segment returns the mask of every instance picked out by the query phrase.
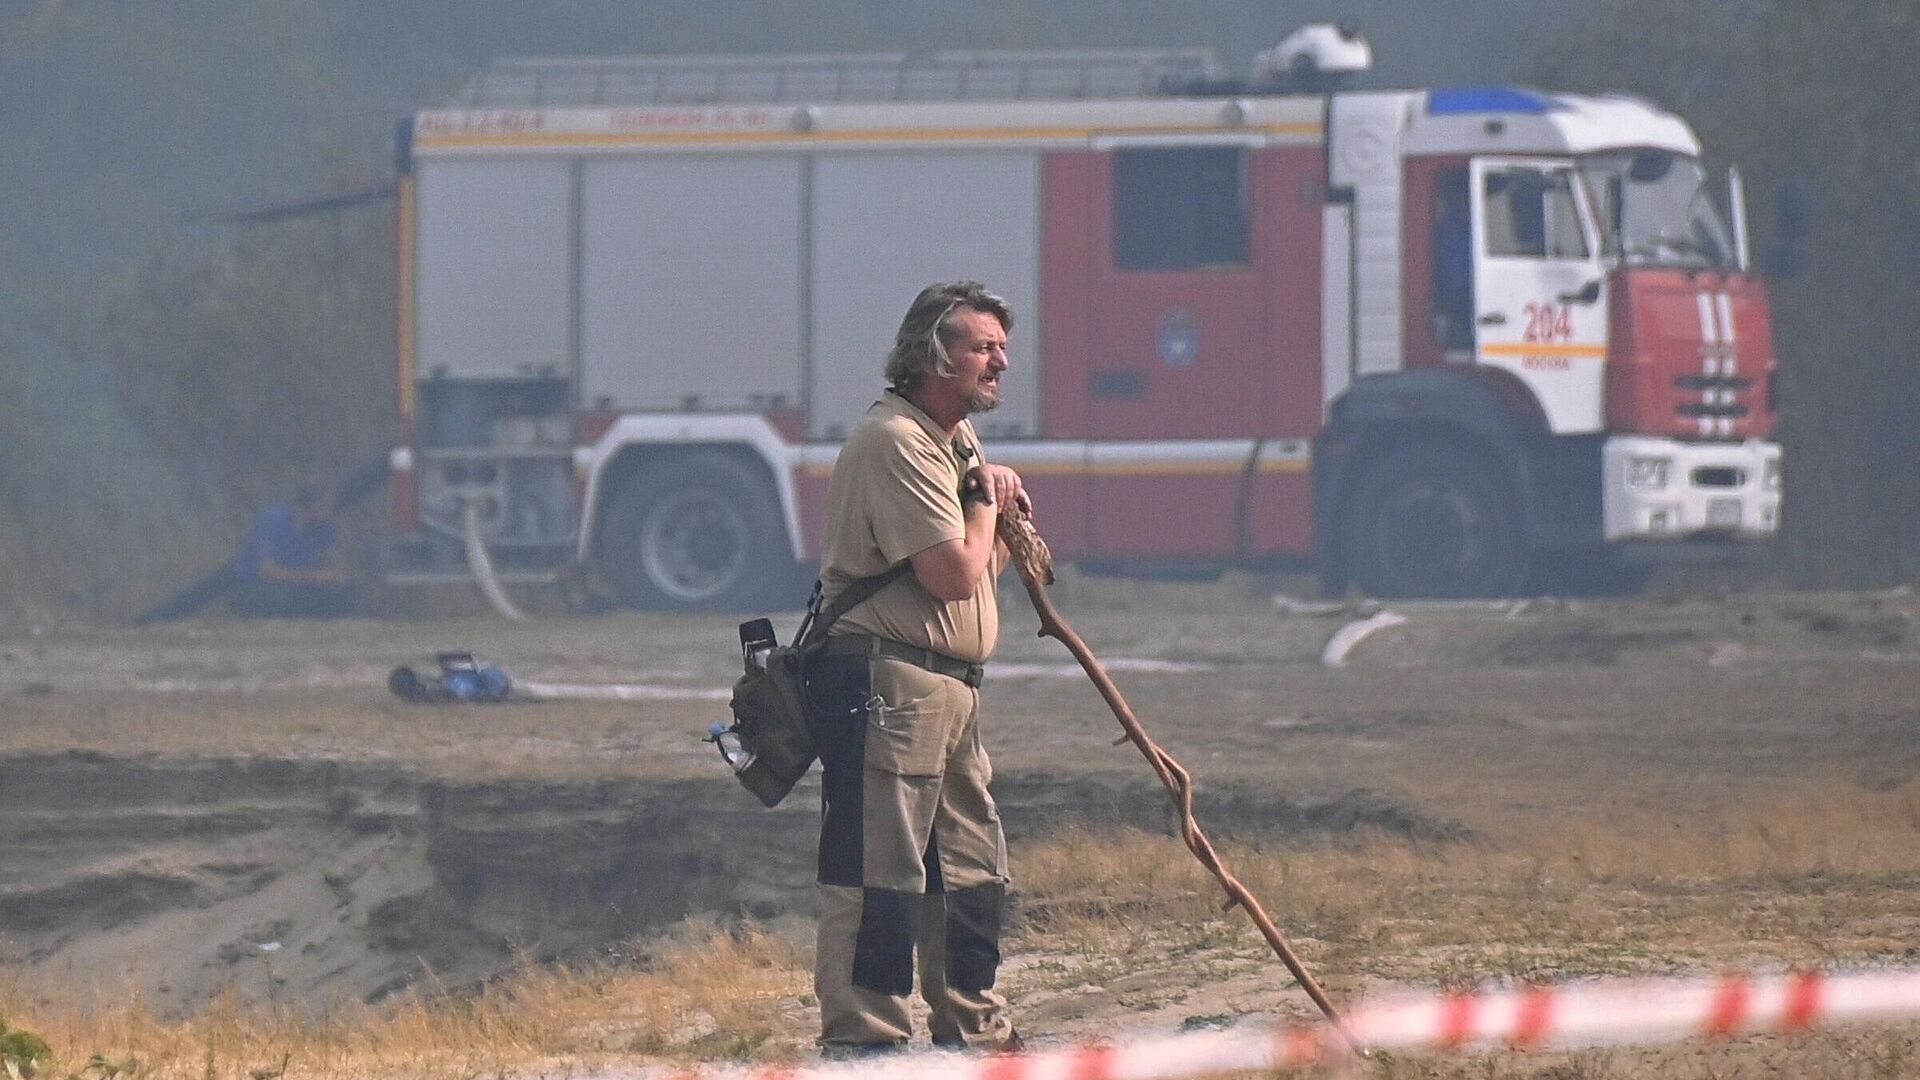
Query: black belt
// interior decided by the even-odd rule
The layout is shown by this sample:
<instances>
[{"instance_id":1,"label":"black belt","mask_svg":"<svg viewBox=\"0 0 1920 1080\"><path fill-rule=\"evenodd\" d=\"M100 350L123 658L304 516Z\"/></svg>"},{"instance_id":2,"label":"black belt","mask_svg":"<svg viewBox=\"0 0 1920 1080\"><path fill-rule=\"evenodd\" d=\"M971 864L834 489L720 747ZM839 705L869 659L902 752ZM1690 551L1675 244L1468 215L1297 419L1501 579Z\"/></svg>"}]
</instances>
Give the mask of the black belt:
<instances>
[{"instance_id":1,"label":"black belt","mask_svg":"<svg viewBox=\"0 0 1920 1080\"><path fill-rule=\"evenodd\" d=\"M914 646L888 638L862 634L829 635L823 649L829 655L855 655L899 660L960 681L971 687L979 688L984 678L984 665L964 661L930 649Z\"/></svg>"}]
</instances>

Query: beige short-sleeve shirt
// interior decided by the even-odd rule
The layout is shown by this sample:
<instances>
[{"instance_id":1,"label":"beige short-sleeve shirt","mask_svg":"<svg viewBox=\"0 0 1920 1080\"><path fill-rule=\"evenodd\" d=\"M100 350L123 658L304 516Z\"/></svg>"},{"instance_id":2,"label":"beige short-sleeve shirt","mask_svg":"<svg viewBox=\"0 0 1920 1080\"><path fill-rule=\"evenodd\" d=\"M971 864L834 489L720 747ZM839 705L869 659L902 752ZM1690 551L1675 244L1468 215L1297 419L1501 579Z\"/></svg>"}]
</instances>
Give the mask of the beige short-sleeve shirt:
<instances>
[{"instance_id":1,"label":"beige short-sleeve shirt","mask_svg":"<svg viewBox=\"0 0 1920 1080\"><path fill-rule=\"evenodd\" d=\"M828 603L852 581L879 573L939 543L965 538L965 520L959 492L966 470L985 461L972 423L962 420L951 443L931 417L891 390L870 408L842 446L830 481L822 560L823 596ZM841 617L830 630L830 634L867 633L931 649L968 662L984 662L994 650L999 629L994 579L1005 561L998 549L970 599L952 602L939 601L909 571ZM970 448L973 456L964 462L955 444Z\"/></svg>"}]
</instances>

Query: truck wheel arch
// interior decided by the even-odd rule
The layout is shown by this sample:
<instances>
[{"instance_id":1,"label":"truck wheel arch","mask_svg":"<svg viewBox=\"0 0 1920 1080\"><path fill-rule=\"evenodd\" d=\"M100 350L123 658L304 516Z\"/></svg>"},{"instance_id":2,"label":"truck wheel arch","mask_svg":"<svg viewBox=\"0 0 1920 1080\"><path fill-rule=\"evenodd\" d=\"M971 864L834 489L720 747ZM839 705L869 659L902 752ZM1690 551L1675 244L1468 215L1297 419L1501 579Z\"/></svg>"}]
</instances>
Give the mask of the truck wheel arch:
<instances>
[{"instance_id":1,"label":"truck wheel arch","mask_svg":"<svg viewBox=\"0 0 1920 1080\"><path fill-rule=\"evenodd\" d=\"M1531 558L1523 490L1514 473L1477 443L1459 438L1412 437L1394 440L1356 471L1337 523L1339 548L1353 580L1369 593L1382 596L1428 598L1510 596L1523 585Z\"/></svg>"},{"instance_id":2,"label":"truck wheel arch","mask_svg":"<svg viewBox=\"0 0 1920 1080\"><path fill-rule=\"evenodd\" d=\"M1352 574L1345 543L1355 497L1367 477L1399 456L1424 448L1474 462L1513 495L1513 511L1522 530L1529 518L1531 480L1523 461L1526 441L1549 434L1545 414L1530 391L1511 374L1493 369L1417 369L1363 379L1332 405L1328 424L1314 442L1315 560L1323 588L1334 594L1346 590Z\"/></svg>"},{"instance_id":3,"label":"truck wheel arch","mask_svg":"<svg viewBox=\"0 0 1920 1080\"><path fill-rule=\"evenodd\" d=\"M606 526L605 511L608 502L621 488L636 482L647 472L665 471L705 456L725 458L757 473L769 492L777 496L777 489L772 472L764 461L747 446L737 443L663 443L630 443L620 448L598 473L592 500L592 532L584 553L588 557L599 556Z\"/></svg>"},{"instance_id":4,"label":"truck wheel arch","mask_svg":"<svg viewBox=\"0 0 1920 1080\"><path fill-rule=\"evenodd\" d=\"M754 414L719 414L700 416L623 416L576 459L588 475L582 498L582 525L577 558L584 563L598 556L607 500L619 483L658 462L671 462L675 454L712 453L731 455L758 472L774 494L785 529L789 551L796 562L805 558L793 475L803 456L803 448L786 441L764 417Z\"/></svg>"},{"instance_id":5,"label":"truck wheel arch","mask_svg":"<svg viewBox=\"0 0 1920 1080\"><path fill-rule=\"evenodd\" d=\"M608 480L594 548L599 575L628 606L644 609L695 611L745 611L779 603L793 576L784 526L769 473L753 455L733 448L693 446L664 453L631 455Z\"/></svg>"}]
</instances>

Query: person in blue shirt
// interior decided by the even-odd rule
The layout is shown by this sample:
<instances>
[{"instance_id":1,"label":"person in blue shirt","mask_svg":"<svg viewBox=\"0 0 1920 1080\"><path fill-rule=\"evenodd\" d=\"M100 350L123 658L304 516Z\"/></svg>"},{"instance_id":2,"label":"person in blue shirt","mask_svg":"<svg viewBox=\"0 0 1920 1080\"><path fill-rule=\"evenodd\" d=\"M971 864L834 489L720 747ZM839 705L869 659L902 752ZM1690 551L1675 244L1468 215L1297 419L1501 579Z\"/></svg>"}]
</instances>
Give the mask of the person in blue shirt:
<instances>
[{"instance_id":1,"label":"person in blue shirt","mask_svg":"<svg viewBox=\"0 0 1920 1080\"><path fill-rule=\"evenodd\" d=\"M234 561L234 610L248 617L336 617L349 613L356 604L355 590L325 501L324 486L310 481L299 486L291 500L266 506L256 517Z\"/></svg>"}]
</instances>

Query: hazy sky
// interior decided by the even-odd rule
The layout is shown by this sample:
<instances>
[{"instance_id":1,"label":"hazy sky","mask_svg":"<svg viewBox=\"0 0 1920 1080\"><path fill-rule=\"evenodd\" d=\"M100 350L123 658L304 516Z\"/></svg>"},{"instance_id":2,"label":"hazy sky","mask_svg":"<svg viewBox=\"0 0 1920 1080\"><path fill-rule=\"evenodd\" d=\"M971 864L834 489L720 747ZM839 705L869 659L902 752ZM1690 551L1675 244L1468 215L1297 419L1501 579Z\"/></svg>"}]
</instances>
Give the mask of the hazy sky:
<instances>
[{"instance_id":1,"label":"hazy sky","mask_svg":"<svg viewBox=\"0 0 1920 1080\"><path fill-rule=\"evenodd\" d=\"M446 0L393 5L382 0L312 0L303 4L236 4L214 0L39 0L0 17L0 128L10 152L0 156L0 199L17 211L0 249L0 274L18 275L15 297L46 281L110 272L154 247L193 240L192 216L292 199L387 172L393 121L413 108L435 103L495 57L669 52L1197 45L1217 50L1231 73L1243 74L1252 55L1303 23L1345 17L1374 42L1378 81L1401 85L1509 80L1548 41L1593 13L1569 0L1462 0L1442 5L1371 0L1276 2L1201 0L1176 5L1093 0L979 3L962 11L930 0L759 0L755 3L606 0Z\"/></svg>"}]
</instances>

